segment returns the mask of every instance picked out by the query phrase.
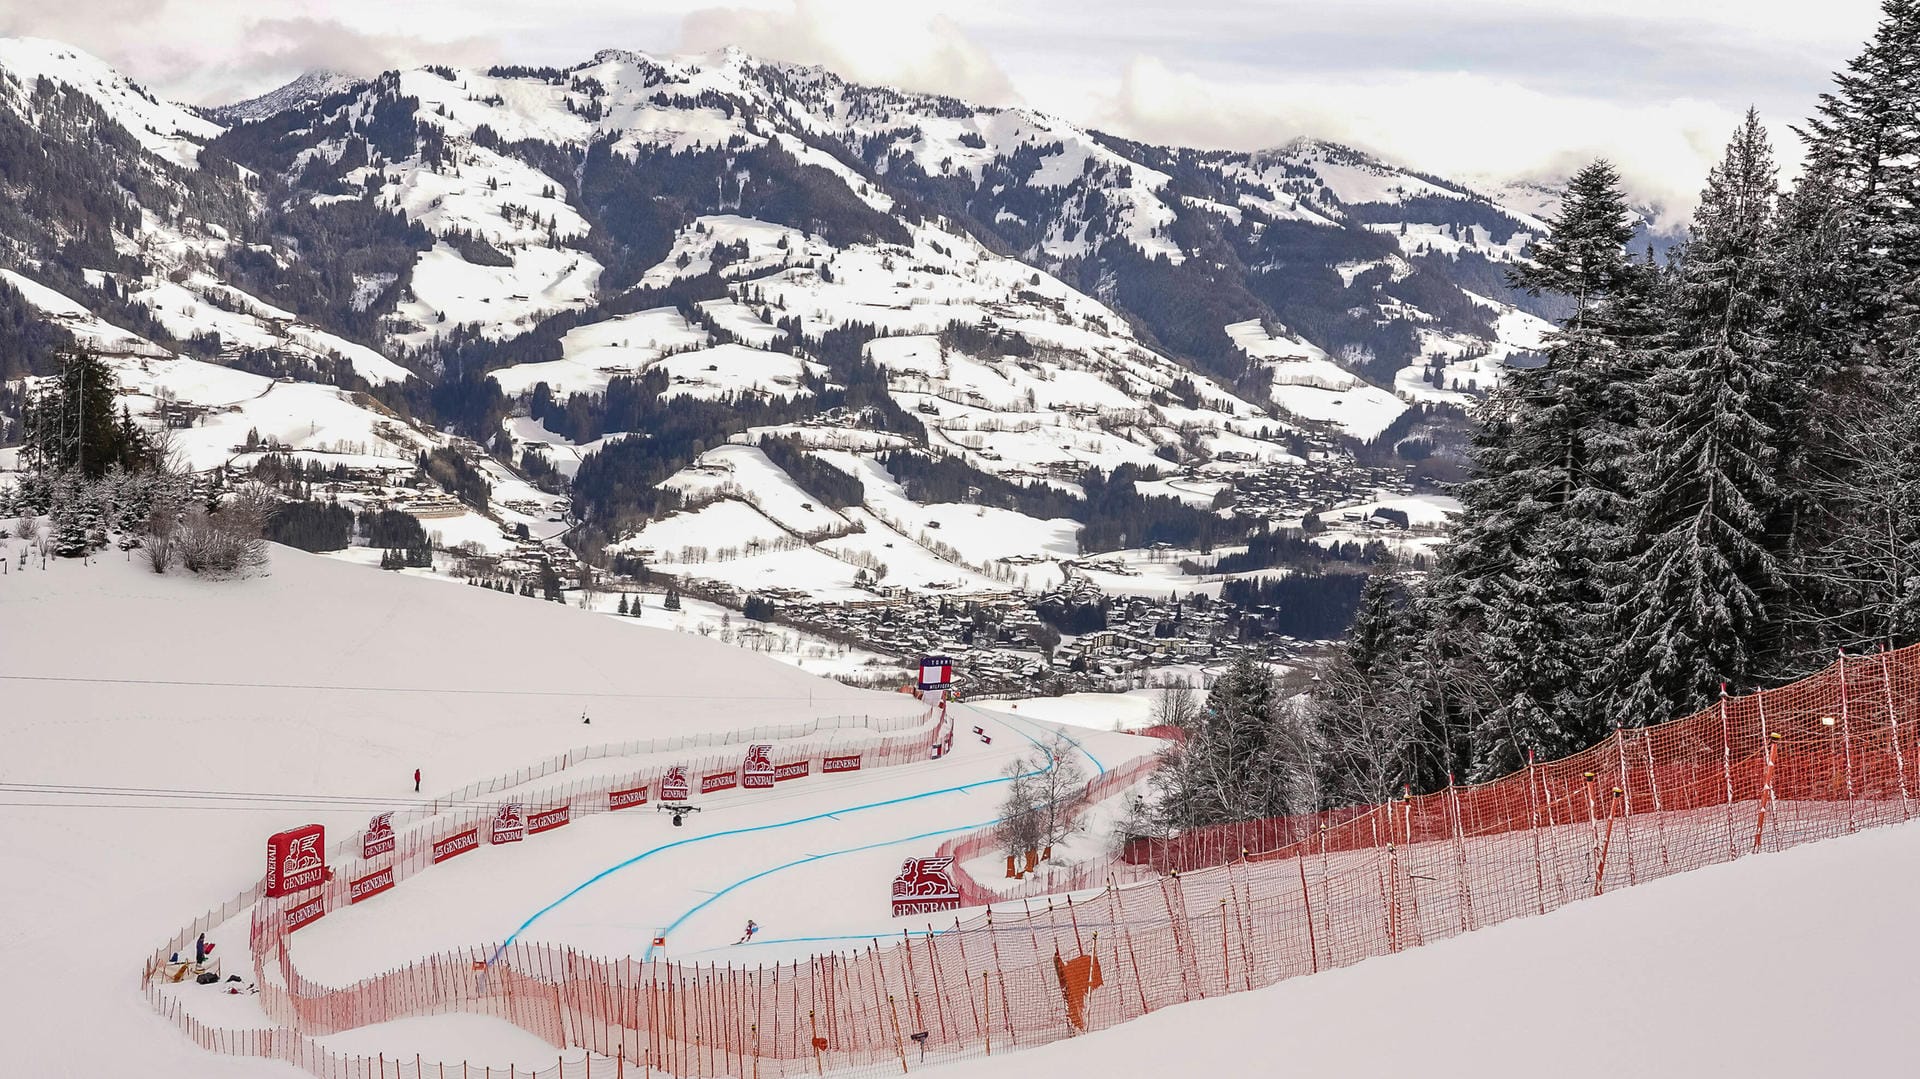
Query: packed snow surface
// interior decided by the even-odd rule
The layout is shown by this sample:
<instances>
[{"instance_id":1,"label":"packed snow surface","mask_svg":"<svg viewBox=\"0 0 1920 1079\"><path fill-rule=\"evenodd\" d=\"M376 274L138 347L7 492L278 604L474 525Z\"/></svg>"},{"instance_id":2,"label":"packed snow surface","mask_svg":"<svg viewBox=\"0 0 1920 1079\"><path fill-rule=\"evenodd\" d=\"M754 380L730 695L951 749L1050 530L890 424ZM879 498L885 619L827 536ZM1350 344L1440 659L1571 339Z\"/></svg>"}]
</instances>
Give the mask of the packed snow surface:
<instances>
[{"instance_id":1,"label":"packed snow surface","mask_svg":"<svg viewBox=\"0 0 1920 1079\"><path fill-rule=\"evenodd\" d=\"M1622 1075L1726 1075L1755 1079L1906 1074L1912 1058L1911 1018L1920 1008L1920 982L1913 978L1912 894L1920 882L1920 825L1911 823L1682 874L1408 951L1260 990L1173 1007L1095 1035L1052 1043L1017 1058L1023 1072L1067 1079L1157 1075L1261 1077L1418 1075L1426 1079L1617 1079ZM1004 1074L1008 1063L997 1055L950 1067L950 1079L983 1079Z\"/></svg>"}]
</instances>

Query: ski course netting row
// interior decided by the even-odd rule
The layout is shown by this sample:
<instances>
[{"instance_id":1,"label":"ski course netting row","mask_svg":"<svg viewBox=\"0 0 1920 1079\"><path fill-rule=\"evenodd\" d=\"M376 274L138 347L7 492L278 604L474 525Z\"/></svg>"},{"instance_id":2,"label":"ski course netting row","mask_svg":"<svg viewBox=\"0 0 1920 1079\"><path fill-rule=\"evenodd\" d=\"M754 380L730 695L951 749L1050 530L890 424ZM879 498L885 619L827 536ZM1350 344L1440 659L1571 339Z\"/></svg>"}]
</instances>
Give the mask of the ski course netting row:
<instances>
[{"instance_id":1,"label":"ski course netting row","mask_svg":"<svg viewBox=\"0 0 1920 1079\"><path fill-rule=\"evenodd\" d=\"M1920 784L1920 649L1841 660L1802 682L1739 698L1665 725L1622 731L1571 759L1537 763L1499 781L1349 811L1210 829L1139 848L1109 865L1155 876L1076 896L1024 899L849 950L824 951L805 961L753 965L600 959L557 945L516 942L484 973L472 970L493 948L439 954L346 987L322 986L300 977L287 956L281 903L261 903L255 918L262 1005L277 1028L193 1033L227 1052L287 1059L320 1076L441 1075L432 1062L355 1066L314 1057L312 1036L409 1016L465 1012L497 1016L549 1041L558 1059L539 1079L657 1073L672 1076L886 1074L1078 1036L1183 1002L1247 990L1381 956L1665 876L1911 818Z\"/></svg>"}]
</instances>

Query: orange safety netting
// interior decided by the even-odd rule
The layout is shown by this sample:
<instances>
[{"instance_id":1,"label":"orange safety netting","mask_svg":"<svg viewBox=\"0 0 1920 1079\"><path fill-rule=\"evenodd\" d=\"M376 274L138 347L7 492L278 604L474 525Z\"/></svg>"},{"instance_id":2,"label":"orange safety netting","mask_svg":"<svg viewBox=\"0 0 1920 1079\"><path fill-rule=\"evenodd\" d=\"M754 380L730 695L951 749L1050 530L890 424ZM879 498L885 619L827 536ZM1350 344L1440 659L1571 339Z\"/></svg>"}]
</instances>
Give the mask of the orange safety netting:
<instances>
[{"instance_id":1,"label":"orange safety netting","mask_svg":"<svg viewBox=\"0 0 1920 1079\"><path fill-rule=\"evenodd\" d=\"M462 1076L465 1065L347 1059L324 1051L312 1037L409 1016L464 1012L498 1016L587 1059L539 1071L540 1079L651 1074L682 1076L887 1073L1076 1036L1182 1002L1246 990L1393 952L1671 874L1912 817L1916 689L1920 687L1920 649L1842 661L1819 675L1657 727L1624 731L1567 760L1537 764L1499 781L1358 809L1209 829L1134 848L1126 872L1178 871L1074 896L1019 900L947 925L923 925L853 951L754 967L618 960L578 954L562 946L516 943L478 971L493 947L439 955L349 986L322 986L300 975L286 950L285 901L264 901L255 909L253 942L261 1005L277 1028L245 1032L188 1027L198 1043L227 1052L288 1060L320 1076ZM1109 793L1140 773L1101 781Z\"/></svg>"}]
</instances>

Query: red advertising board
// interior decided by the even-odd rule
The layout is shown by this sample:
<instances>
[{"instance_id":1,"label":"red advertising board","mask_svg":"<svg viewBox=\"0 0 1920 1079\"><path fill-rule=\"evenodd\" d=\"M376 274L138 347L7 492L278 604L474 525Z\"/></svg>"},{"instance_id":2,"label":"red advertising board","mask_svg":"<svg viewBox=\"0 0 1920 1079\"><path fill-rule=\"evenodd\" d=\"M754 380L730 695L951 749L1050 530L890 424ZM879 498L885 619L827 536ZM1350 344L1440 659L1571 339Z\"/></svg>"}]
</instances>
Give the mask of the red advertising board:
<instances>
[{"instance_id":1,"label":"red advertising board","mask_svg":"<svg viewBox=\"0 0 1920 1079\"><path fill-rule=\"evenodd\" d=\"M284 921L285 931L290 933L322 917L326 912L324 893L319 893L284 911Z\"/></svg>"},{"instance_id":2,"label":"red advertising board","mask_svg":"<svg viewBox=\"0 0 1920 1079\"><path fill-rule=\"evenodd\" d=\"M951 873L952 857L906 859L892 886L892 908L894 916L932 913L960 907L960 893Z\"/></svg>"},{"instance_id":3,"label":"red advertising board","mask_svg":"<svg viewBox=\"0 0 1920 1079\"><path fill-rule=\"evenodd\" d=\"M394 869L390 866L349 882L350 883L349 900L350 904L355 904L392 888L395 884Z\"/></svg>"},{"instance_id":4,"label":"red advertising board","mask_svg":"<svg viewBox=\"0 0 1920 1079\"><path fill-rule=\"evenodd\" d=\"M686 801L690 796L690 782L683 766L673 766L661 782L661 801Z\"/></svg>"},{"instance_id":5,"label":"red advertising board","mask_svg":"<svg viewBox=\"0 0 1920 1079\"><path fill-rule=\"evenodd\" d=\"M380 855L392 852L396 844L396 837L391 820L394 813L388 812L374 816L363 834L363 860L370 860Z\"/></svg>"},{"instance_id":6,"label":"red advertising board","mask_svg":"<svg viewBox=\"0 0 1920 1079\"><path fill-rule=\"evenodd\" d=\"M738 769L702 776L700 788L702 794L706 794L737 787L739 776Z\"/></svg>"},{"instance_id":7,"label":"red advertising board","mask_svg":"<svg viewBox=\"0 0 1920 1079\"><path fill-rule=\"evenodd\" d=\"M490 844L499 844L522 841L526 834L526 823L520 803L511 802L502 805L498 810L490 828L489 837Z\"/></svg>"},{"instance_id":8,"label":"red advertising board","mask_svg":"<svg viewBox=\"0 0 1920 1079\"><path fill-rule=\"evenodd\" d=\"M275 834L268 839L265 895L269 897L284 896L322 883L326 873L323 825L311 824Z\"/></svg>"},{"instance_id":9,"label":"red advertising board","mask_svg":"<svg viewBox=\"0 0 1920 1079\"><path fill-rule=\"evenodd\" d=\"M570 820L571 805L569 804L528 815L527 824L528 834L538 834L568 824Z\"/></svg>"},{"instance_id":10,"label":"red advertising board","mask_svg":"<svg viewBox=\"0 0 1920 1079\"><path fill-rule=\"evenodd\" d=\"M432 850L432 861L437 864L456 856L477 849L479 843L477 826L436 841Z\"/></svg>"},{"instance_id":11,"label":"red advertising board","mask_svg":"<svg viewBox=\"0 0 1920 1079\"><path fill-rule=\"evenodd\" d=\"M609 793L609 810L617 810L647 804L649 796L649 786L642 786L637 788L621 791L613 791Z\"/></svg>"},{"instance_id":12,"label":"red advertising board","mask_svg":"<svg viewBox=\"0 0 1920 1079\"><path fill-rule=\"evenodd\" d=\"M770 757L772 745L751 745L748 750L741 769L741 786L750 789L772 788L776 781L776 771Z\"/></svg>"},{"instance_id":13,"label":"red advertising board","mask_svg":"<svg viewBox=\"0 0 1920 1079\"><path fill-rule=\"evenodd\" d=\"M861 770L861 754L856 754L833 756L828 756L823 759L822 774Z\"/></svg>"},{"instance_id":14,"label":"red advertising board","mask_svg":"<svg viewBox=\"0 0 1920 1079\"><path fill-rule=\"evenodd\" d=\"M802 760L796 762L784 763L775 767L774 777L776 782L807 777L811 772L811 760Z\"/></svg>"}]
</instances>

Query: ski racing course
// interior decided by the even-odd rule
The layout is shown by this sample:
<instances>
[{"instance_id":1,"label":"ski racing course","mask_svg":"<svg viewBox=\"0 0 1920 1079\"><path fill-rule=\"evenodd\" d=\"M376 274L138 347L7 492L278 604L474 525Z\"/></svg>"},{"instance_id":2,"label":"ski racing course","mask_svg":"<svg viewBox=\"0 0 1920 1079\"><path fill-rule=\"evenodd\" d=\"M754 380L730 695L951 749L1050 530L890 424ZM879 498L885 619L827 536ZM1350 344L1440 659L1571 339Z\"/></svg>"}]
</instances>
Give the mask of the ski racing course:
<instances>
[{"instance_id":1,"label":"ski racing course","mask_svg":"<svg viewBox=\"0 0 1920 1079\"><path fill-rule=\"evenodd\" d=\"M479 858L458 858L419 874L388 895L329 914L291 937L292 958L303 976L338 986L404 964L422 954L498 941L491 959L516 942L557 944L599 956L753 964L793 959L926 929L928 918L891 918L889 885L904 858L931 855L941 839L996 824L1011 772L1054 767L1041 746L1056 726L958 705L953 750L941 759L838 776L816 776L768 791L737 790L693 799L699 809L680 830L649 806L638 812L590 814L555 832ZM1081 730L1064 736L1086 777L1157 751L1160 742L1129 735ZM754 941L735 947L749 918L763 927ZM992 744L969 733L980 726Z\"/></svg>"}]
</instances>

